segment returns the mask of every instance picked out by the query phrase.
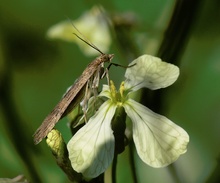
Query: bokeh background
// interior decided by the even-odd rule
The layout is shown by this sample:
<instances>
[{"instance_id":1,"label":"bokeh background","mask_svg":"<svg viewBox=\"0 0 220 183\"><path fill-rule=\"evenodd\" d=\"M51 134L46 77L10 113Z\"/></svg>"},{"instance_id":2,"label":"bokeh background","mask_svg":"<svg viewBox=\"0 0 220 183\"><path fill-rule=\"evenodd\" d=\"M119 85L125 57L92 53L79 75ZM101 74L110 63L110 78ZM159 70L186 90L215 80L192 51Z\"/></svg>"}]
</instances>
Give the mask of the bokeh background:
<instances>
[{"instance_id":1,"label":"bokeh background","mask_svg":"<svg viewBox=\"0 0 220 183\"><path fill-rule=\"evenodd\" d=\"M177 82L167 89L162 90L155 94L155 97L149 96L153 100L149 103L142 99L147 106L164 115L185 129L191 135L187 153L183 155L170 167L159 169L154 169L143 163L135 153L135 163L138 182L143 183L189 183L218 182L220 174L219 163L220 141L220 39L219 35L220 29L220 4L218 0L181 0L177 1L171 0L131 0L93 1L86 0L80 1L68 0L64 1L50 0L46 1L40 0L13 0L9 1L2 1L0 7L0 150L0 178L12 178L22 174L32 182L49 182L60 183L69 182L67 178L57 165L45 141L36 146L33 145L32 135L44 118L52 109L66 90L75 80L94 57L86 57L76 44L57 40L49 40L46 36L46 31L53 25L68 18L76 19L95 5L102 5L110 15L131 12L136 16L130 29L116 29L112 34L112 44L109 53L115 53L114 61L126 66L136 55L149 54L161 57L165 61L174 63L180 67L180 76ZM118 182L133 183L129 166L129 158L127 151L119 156L118 162L117 177ZM66 142L72 136L66 124L68 120L64 119L56 126L62 133ZM124 69L112 67L110 73L113 79L118 81L123 80ZM124 50L120 45L124 39L129 44L128 49Z\"/></svg>"}]
</instances>

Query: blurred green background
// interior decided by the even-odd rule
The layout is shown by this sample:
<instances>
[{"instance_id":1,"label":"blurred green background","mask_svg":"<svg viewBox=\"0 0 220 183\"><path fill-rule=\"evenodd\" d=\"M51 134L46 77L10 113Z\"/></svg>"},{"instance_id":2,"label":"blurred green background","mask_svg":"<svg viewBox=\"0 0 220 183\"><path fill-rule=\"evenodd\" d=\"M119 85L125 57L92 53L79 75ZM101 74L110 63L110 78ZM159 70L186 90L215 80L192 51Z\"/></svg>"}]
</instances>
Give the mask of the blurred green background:
<instances>
[{"instance_id":1,"label":"blurred green background","mask_svg":"<svg viewBox=\"0 0 220 183\"><path fill-rule=\"evenodd\" d=\"M44 118L52 109L66 90L82 72L87 65L93 58L85 56L75 44L57 40L48 40L45 35L47 30L53 25L68 18L75 19L81 16L84 11L88 11L93 5L102 5L110 13L133 12L137 17L135 26L129 33L134 44L138 45L141 54L147 53L160 56L163 60L177 64L180 68L180 76L177 82L169 88L163 90L163 97L158 105L162 108L161 113L185 129L191 135L187 153L180 157L170 168L155 169L144 164L135 154L135 160L138 182L143 183L147 182L152 183L192 183L217 182L219 169L220 135L220 26L219 20L220 16L220 4L218 0L184 1L165 0L99 1L80 1L68 0L64 1L50 0L46 1L40 0L36 1L32 0L11 1L2 2L0 8L0 123L0 178L6 177L11 178L23 173L31 182L49 182L60 183L69 182L64 174L57 165L45 141L36 146L33 145L32 135ZM126 153L119 156L119 163L117 175L118 182L132 183L128 157ZM115 53L114 61L126 65L132 60L126 60L114 35L110 53ZM64 118L57 126L64 136L66 143L71 135ZM119 81L123 79L124 69L111 67L110 75ZM176 27L171 27L171 19L176 21ZM173 16L174 11L180 8L180 14ZM173 35L166 31L172 28Z\"/></svg>"}]
</instances>

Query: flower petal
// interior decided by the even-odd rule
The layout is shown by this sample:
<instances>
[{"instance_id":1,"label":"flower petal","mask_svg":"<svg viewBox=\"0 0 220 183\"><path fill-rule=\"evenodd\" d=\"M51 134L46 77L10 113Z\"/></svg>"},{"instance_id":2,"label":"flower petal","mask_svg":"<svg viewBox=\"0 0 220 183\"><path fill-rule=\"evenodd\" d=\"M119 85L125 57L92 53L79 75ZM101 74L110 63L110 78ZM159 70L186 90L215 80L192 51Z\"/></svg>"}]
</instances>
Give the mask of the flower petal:
<instances>
[{"instance_id":1,"label":"flower petal","mask_svg":"<svg viewBox=\"0 0 220 183\"><path fill-rule=\"evenodd\" d=\"M73 23L77 28L85 37L87 39L92 43L96 45L96 47L100 48L104 54L105 53L108 52L111 42L111 38L108 25L107 20L104 14L105 10L100 6L94 6L90 11L86 11L83 15L76 20L73 21ZM70 21L63 21L53 26L48 30L47 35L48 37L53 39L56 38L61 39L65 41L73 41L77 43L80 48L85 54L89 56L98 55L99 53L94 49L86 44L75 36L74 37L73 32L79 33L75 31Z\"/></svg>"},{"instance_id":2,"label":"flower petal","mask_svg":"<svg viewBox=\"0 0 220 183\"><path fill-rule=\"evenodd\" d=\"M84 174L82 175L88 178L92 178L96 177L105 171L113 160L114 152L114 139L113 132L111 128L111 121L114 115L117 106L111 104L113 103L109 100L102 104L102 105L95 115L89 120L87 124L80 129L71 139L68 143L67 146L69 154L69 158L71 162L73 169L78 172Z\"/></svg>"},{"instance_id":3,"label":"flower petal","mask_svg":"<svg viewBox=\"0 0 220 183\"><path fill-rule=\"evenodd\" d=\"M186 131L165 117L161 115L155 113L146 107L138 103L131 99L130 99L124 104L125 110L128 115L132 120L133 128L133 138L138 154L143 161L149 165L156 168L163 167L168 165L174 162L179 156L187 151L187 145L189 141L189 137Z\"/></svg>"},{"instance_id":4,"label":"flower petal","mask_svg":"<svg viewBox=\"0 0 220 183\"><path fill-rule=\"evenodd\" d=\"M145 87L154 90L167 87L172 84L176 81L179 75L179 68L176 66L172 64L161 61L161 59L153 56L147 55L142 55L130 63L129 65L131 65L135 64L134 66L127 68L125 75L126 79L125 83L125 87L126 89L130 89L133 91L135 91L143 87Z\"/></svg>"},{"instance_id":5,"label":"flower petal","mask_svg":"<svg viewBox=\"0 0 220 183\"><path fill-rule=\"evenodd\" d=\"M112 95L111 97L111 93L109 85L105 85L105 83L102 88L102 90L100 94L99 95L99 96L103 96L108 98L111 99Z\"/></svg>"},{"instance_id":6,"label":"flower petal","mask_svg":"<svg viewBox=\"0 0 220 183\"><path fill-rule=\"evenodd\" d=\"M66 41L76 41L77 37L73 35L73 31L74 29L70 21L64 20L66 21L62 21L56 24L49 28L47 32L47 36L52 39L60 39Z\"/></svg>"}]
</instances>

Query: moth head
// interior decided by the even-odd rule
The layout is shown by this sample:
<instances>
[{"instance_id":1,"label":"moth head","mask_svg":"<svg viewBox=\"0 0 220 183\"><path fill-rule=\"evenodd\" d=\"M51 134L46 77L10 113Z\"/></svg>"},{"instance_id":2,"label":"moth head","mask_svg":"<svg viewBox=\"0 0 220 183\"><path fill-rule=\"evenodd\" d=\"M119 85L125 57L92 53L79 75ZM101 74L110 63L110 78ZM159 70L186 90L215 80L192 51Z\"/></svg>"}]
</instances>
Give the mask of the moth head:
<instances>
[{"instance_id":1,"label":"moth head","mask_svg":"<svg viewBox=\"0 0 220 183\"><path fill-rule=\"evenodd\" d=\"M106 56L108 57L107 62L111 62L112 58L113 60L114 54L107 54Z\"/></svg>"}]
</instances>

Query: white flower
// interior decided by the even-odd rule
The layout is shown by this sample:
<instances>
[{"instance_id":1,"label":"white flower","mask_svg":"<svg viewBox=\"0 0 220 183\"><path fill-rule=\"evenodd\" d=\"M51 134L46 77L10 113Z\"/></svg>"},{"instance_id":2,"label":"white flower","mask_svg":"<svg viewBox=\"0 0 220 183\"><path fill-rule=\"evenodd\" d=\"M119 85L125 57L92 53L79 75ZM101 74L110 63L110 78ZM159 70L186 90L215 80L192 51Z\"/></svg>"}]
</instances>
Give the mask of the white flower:
<instances>
[{"instance_id":1,"label":"white flower","mask_svg":"<svg viewBox=\"0 0 220 183\"><path fill-rule=\"evenodd\" d=\"M148 108L138 103L129 97L130 93L144 87L152 89L157 89L166 87L174 83L178 77L179 73L178 67L162 61L158 58L147 55L143 55L132 62L130 65L136 64L135 65L127 69L125 74L126 80L121 85L119 91L116 91L114 84L111 82L110 86L104 85L102 91L99 96L103 96L109 99L105 102L104 102L95 115L72 137L67 146L69 153L69 157L73 168L78 172L82 173L85 177L92 178L96 177L105 171L112 161L114 156L114 136L111 127L111 122L115 114L116 108L120 107L124 107L125 111L132 121L133 138L139 157L147 164L153 167L157 168L166 166L174 162L179 156L187 151L187 145L189 141L189 136L183 129L165 117L156 113L155 113Z\"/></svg>"},{"instance_id":2,"label":"white flower","mask_svg":"<svg viewBox=\"0 0 220 183\"><path fill-rule=\"evenodd\" d=\"M101 7L94 6L91 10L86 12L79 18L78 19L73 21L74 26L85 36L85 38L76 31L73 26L69 20L63 21L51 27L47 32L47 36L50 38L54 39L54 38L77 43L80 48L86 55L91 56L99 54L96 50L87 45L81 40L74 35L72 34L75 33L87 41L89 41L95 45L97 45L95 46L102 49L100 50L104 53L108 52L111 43L111 39L109 29L107 22L107 18L105 16L104 9Z\"/></svg>"}]
</instances>

